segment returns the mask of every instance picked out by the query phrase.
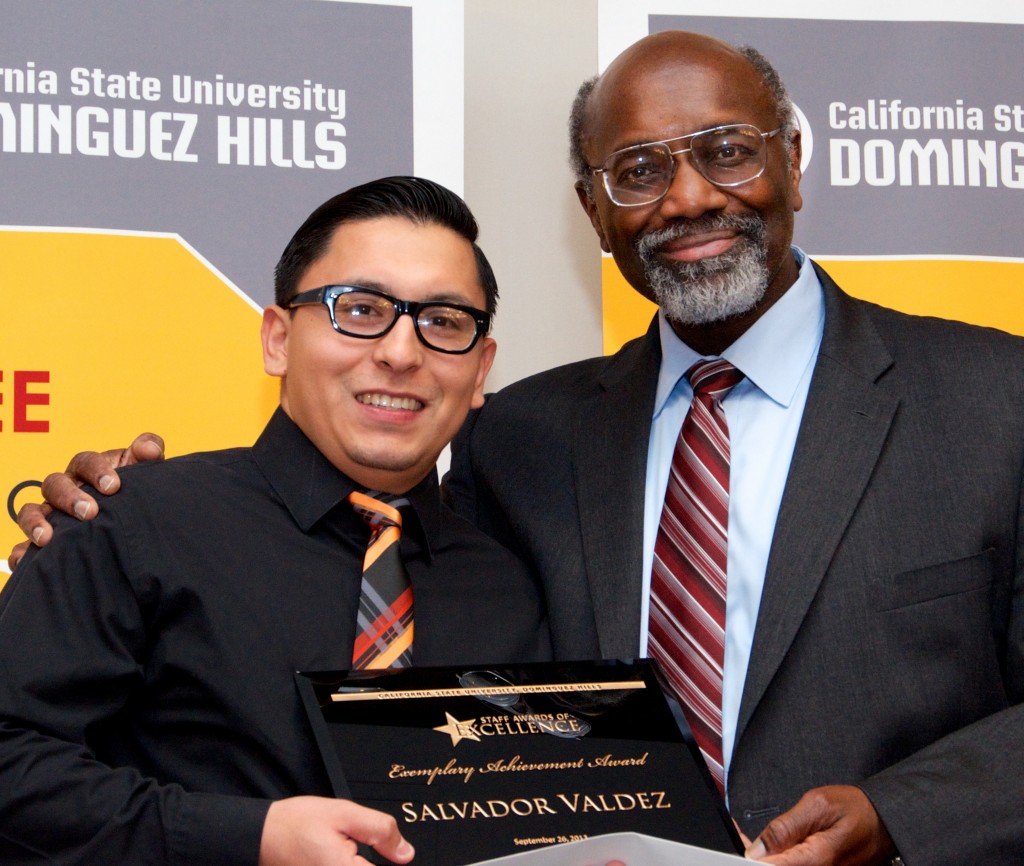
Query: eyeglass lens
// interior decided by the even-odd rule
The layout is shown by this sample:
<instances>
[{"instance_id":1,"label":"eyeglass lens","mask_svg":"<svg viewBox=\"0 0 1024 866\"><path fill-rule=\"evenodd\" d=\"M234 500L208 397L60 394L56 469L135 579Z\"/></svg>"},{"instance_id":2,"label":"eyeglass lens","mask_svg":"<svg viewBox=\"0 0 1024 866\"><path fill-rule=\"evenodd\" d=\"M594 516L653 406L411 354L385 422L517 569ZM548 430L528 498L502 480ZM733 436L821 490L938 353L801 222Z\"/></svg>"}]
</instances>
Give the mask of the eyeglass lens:
<instances>
[{"instance_id":1,"label":"eyeglass lens","mask_svg":"<svg viewBox=\"0 0 1024 866\"><path fill-rule=\"evenodd\" d=\"M754 179L764 170L766 154L765 139L757 128L747 124L704 131L679 143L683 145L674 151L669 143L661 142L639 145L612 154L606 162L604 176L608 194L619 204L639 204L656 200L665 194L672 182L676 168L674 155L689 150L690 163L708 180L716 185L733 186Z\"/></svg>"},{"instance_id":2,"label":"eyeglass lens","mask_svg":"<svg viewBox=\"0 0 1024 866\"><path fill-rule=\"evenodd\" d=\"M398 314L395 303L388 298L369 293L357 292L347 292L336 297L334 301L334 318L339 328L353 335L363 337L375 337L383 334L391 327ZM422 339L432 347L445 351L461 351L472 345L476 337L477 323L471 315L455 307L443 304L431 304L420 307L414 316L416 328Z\"/></svg>"}]
</instances>

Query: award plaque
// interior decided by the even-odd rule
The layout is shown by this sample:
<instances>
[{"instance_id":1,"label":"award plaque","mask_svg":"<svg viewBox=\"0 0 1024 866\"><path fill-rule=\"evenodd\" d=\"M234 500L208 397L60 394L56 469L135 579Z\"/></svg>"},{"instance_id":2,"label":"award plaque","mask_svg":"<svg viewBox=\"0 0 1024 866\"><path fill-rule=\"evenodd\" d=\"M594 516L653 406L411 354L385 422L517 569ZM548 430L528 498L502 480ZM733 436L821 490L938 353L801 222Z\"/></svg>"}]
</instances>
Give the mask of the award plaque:
<instances>
[{"instance_id":1,"label":"award plaque","mask_svg":"<svg viewBox=\"0 0 1024 866\"><path fill-rule=\"evenodd\" d=\"M417 848L417 866L458 866L603 834L635 832L722 852L740 853L743 849L677 704L666 699L650 662L557 663L470 668L421 668L351 673L299 673L296 678L336 794L394 815L404 836Z\"/></svg>"}]
</instances>

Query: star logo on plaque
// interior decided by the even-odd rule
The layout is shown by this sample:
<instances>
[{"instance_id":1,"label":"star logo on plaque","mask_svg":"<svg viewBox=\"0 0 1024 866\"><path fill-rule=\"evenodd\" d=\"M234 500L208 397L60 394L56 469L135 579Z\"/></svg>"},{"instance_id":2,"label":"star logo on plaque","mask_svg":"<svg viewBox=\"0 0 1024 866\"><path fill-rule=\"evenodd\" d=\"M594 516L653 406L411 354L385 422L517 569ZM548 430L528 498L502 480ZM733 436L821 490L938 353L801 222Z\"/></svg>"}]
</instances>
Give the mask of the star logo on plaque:
<instances>
[{"instance_id":1,"label":"star logo on plaque","mask_svg":"<svg viewBox=\"0 0 1024 866\"><path fill-rule=\"evenodd\" d=\"M462 739L480 741L479 735L474 726L476 719L461 721L454 718L451 714L446 711L445 713L447 721L446 725L433 728L433 730L449 735L451 737L453 746L457 745Z\"/></svg>"}]
</instances>

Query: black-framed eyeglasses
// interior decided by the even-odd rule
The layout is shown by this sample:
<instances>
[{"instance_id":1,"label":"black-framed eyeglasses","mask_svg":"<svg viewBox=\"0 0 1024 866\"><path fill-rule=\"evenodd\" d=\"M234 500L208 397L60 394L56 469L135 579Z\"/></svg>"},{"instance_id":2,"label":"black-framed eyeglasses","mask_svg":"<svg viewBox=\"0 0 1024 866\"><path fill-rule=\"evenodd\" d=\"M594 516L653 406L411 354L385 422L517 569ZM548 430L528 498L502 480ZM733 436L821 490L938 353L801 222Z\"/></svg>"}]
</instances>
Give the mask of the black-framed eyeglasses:
<instances>
[{"instance_id":1,"label":"black-framed eyeglasses","mask_svg":"<svg viewBox=\"0 0 1024 866\"><path fill-rule=\"evenodd\" d=\"M626 207L650 204L663 198L671 186L677 170L676 156L687 153L694 168L711 183L720 187L734 187L753 180L762 175L767 165L767 140L781 132L781 127L765 133L750 124L733 124L706 129L671 139L636 145L611 153L600 168L591 168L591 172L602 175L605 190L613 203Z\"/></svg>"},{"instance_id":2,"label":"black-framed eyeglasses","mask_svg":"<svg viewBox=\"0 0 1024 866\"><path fill-rule=\"evenodd\" d=\"M411 315L417 336L424 345L433 350L450 354L462 354L470 351L481 336L490 330L491 314L473 307L445 302L421 302L398 299L378 290L348 285L329 285L297 294L288 304L289 308L322 303L328 308L333 328L344 335L362 339L372 339L382 337L392 329L401 315Z\"/></svg>"}]
</instances>

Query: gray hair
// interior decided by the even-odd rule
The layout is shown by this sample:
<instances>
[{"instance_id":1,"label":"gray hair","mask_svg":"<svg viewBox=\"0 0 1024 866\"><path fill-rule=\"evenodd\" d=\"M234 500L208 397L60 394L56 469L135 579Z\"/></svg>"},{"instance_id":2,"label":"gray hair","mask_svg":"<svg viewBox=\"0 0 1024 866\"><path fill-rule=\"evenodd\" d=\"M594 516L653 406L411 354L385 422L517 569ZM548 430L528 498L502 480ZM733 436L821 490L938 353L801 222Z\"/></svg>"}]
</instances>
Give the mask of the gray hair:
<instances>
[{"instance_id":1,"label":"gray hair","mask_svg":"<svg viewBox=\"0 0 1024 866\"><path fill-rule=\"evenodd\" d=\"M788 163L792 146L798 127L793 103L777 70L761 52L750 46L740 46L737 50L753 67L760 76L771 94L775 103L777 123L781 129L781 136ZM593 173L583 153L583 138L586 115L591 95L601 76L594 76L585 80L580 86L573 101L568 123L570 140L569 162L577 183L589 197L593 198Z\"/></svg>"},{"instance_id":2,"label":"gray hair","mask_svg":"<svg viewBox=\"0 0 1024 866\"><path fill-rule=\"evenodd\" d=\"M583 154L583 130L587 108L591 94L600 77L595 75L582 82L573 101L569 119L570 149L569 155L571 168L578 184L584 188L589 198L593 196L593 176L589 166Z\"/></svg>"},{"instance_id":3,"label":"gray hair","mask_svg":"<svg viewBox=\"0 0 1024 866\"><path fill-rule=\"evenodd\" d=\"M794 105L784 84L777 70L763 54L752 46L741 46L737 49L751 64L761 77L764 83L771 93L775 103L776 121L781 129L780 135L788 158L798 127Z\"/></svg>"}]
</instances>

